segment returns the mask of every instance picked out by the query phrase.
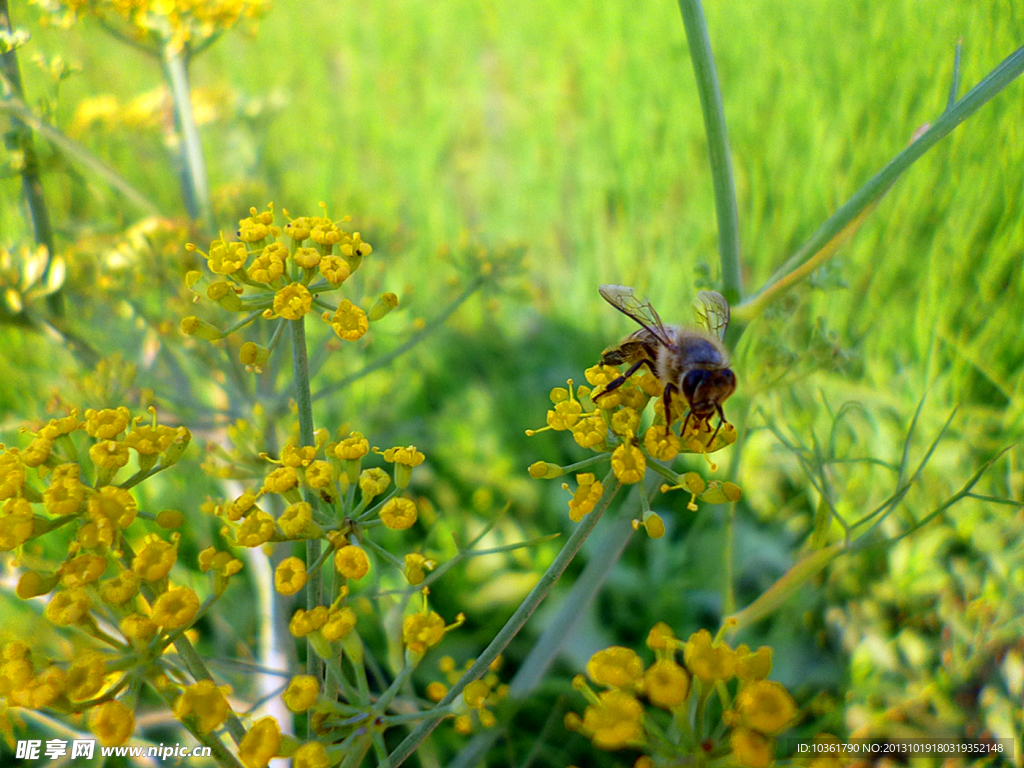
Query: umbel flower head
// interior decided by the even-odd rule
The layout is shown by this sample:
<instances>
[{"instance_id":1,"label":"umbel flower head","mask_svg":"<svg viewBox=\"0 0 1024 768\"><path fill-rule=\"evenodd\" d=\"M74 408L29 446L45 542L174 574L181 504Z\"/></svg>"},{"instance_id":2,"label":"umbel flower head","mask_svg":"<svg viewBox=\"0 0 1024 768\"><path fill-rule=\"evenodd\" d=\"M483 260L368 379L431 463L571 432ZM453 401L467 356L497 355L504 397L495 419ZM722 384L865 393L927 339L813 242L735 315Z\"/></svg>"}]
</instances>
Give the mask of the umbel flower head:
<instances>
[{"instance_id":1,"label":"umbel flower head","mask_svg":"<svg viewBox=\"0 0 1024 768\"><path fill-rule=\"evenodd\" d=\"M704 455L713 471L718 469L707 456L735 442L738 433L730 423L715 428L701 419L687 419L685 410L680 411L678 400L674 401L672 424L666 423L662 386L650 372L632 376L606 395L602 395L609 385L621 378L619 370L609 365L595 365L584 373L589 384L575 388L571 379L566 387L556 387L549 392L553 408L547 412L547 427L527 431L528 437L547 430L570 432L578 445L609 461L612 476L621 484L635 484L643 481L652 463L671 463L680 453L698 453ZM697 497L709 503L722 503L740 499L740 489L733 483L704 482L696 472L680 477L675 484L662 484L662 492L684 487L692 492L690 507L694 510ZM568 483L562 486L574 494L569 502L570 518L576 523L594 509L602 496L604 485L592 471L576 474L578 487L574 491ZM596 458L565 467L540 460L529 467L531 477L548 479L558 477L580 465L592 466L601 459ZM659 515L649 512L635 522L635 527L643 526L653 539L664 535L665 527ZM653 418L647 428L642 428L644 411L653 402ZM700 488L694 491L695 482L683 483L691 475L700 481Z\"/></svg>"},{"instance_id":2,"label":"umbel flower head","mask_svg":"<svg viewBox=\"0 0 1024 768\"><path fill-rule=\"evenodd\" d=\"M730 756L733 763L752 768L770 765L774 755L774 737L795 723L800 711L782 684L764 679L771 670L771 649L765 646L753 652L743 644L735 649L701 629L686 641L678 640L666 623L658 623L651 631L646 642L655 659L647 665L638 653L628 647L612 646L594 654L586 666L586 678L579 674L572 684L589 702L582 715L568 713L565 726L586 736L600 749L615 750L632 747L684 764L698 753L709 760ZM715 710L704 707L710 696L719 696L722 704L721 724L688 722ZM664 721L657 711L670 712L676 723L686 720L689 726L667 732L657 724ZM696 740L702 726L704 736Z\"/></svg>"},{"instance_id":3,"label":"umbel flower head","mask_svg":"<svg viewBox=\"0 0 1024 768\"><path fill-rule=\"evenodd\" d=\"M328 294L343 290L347 280L373 251L372 245L362 240L360 232L350 232L345 227L348 217L337 222L325 216L289 218L283 228L275 223L275 212L271 203L263 212L251 207L249 217L240 221L236 240L230 240L222 234L204 251L190 243L185 248L202 256L213 279L206 279L205 293L198 290L204 274L196 269L186 274L186 285L196 302L207 300L216 303L220 309L243 315L242 319L226 331L194 314L183 318L180 327L185 334L209 341L219 340L260 318L281 321L297 321L318 309L321 318L342 341L357 341L368 332L370 323L381 319L399 304L396 294L386 292L366 311L351 297L343 297L333 305L325 299ZM281 335L278 330L267 348L250 341L241 345L239 358L248 369L259 373Z\"/></svg>"}]
</instances>

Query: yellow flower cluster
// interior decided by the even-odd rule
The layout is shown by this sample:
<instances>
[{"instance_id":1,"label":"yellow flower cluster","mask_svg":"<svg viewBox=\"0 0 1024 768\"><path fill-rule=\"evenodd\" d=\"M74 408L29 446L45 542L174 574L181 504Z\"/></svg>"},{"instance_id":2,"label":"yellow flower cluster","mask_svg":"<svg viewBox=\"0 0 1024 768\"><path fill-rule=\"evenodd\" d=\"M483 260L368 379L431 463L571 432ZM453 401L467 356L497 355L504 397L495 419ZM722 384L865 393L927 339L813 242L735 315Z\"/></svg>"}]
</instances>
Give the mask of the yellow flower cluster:
<instances>
[{"instance_id":1,"label":"yellow flower cluster","mask_svg":"<svg viewBox=\"0 0 1024 768\"><path fill-rule=\"evenodd\" d=\"M272 203L262 213L251 207L250 217L240 220L236 240L230 241L222 236L210 244L208 252L204 252L191 243L186 248L204 257L209 271L216 279L208 282L204 296L229 312L241 313L247 317L226 332L195 315L186 316L180 323L184 334L211 341L218 340L261 317L268 319L299 320L316 307L326 310L320 315L341 340L356 341L367 333L370 322L382 319L398 304L397 295L384 293L368 313L346 297L334 307L325 302L323 295L339 290L373 250L370 244L363 241L359 232L350 232L342 227L348 219L336 222L326 217L300 217L291 219L282 227L275 224L275 214ZM277 337L276 333L269 349L251 341L243 344L239 352L241 362L251 370L259 371L269 357ZM190 271L185 283L197 302L205 297L195 289L204 274L199 271Z\"/></svg>"},{"instance_id":2,"label":"yellow flower cluster","mask_svg":"<svg viewBox=\"0 0 1024 768\"><path fill-rule=\"evenodd\" d=\"M685 641L678 640L667 625L661 622L650 631L646 645L654 652L655 660L646 667L639 655L629 647L613 646L595 653L586 665L587 679L604 690L594 691L582 675L573 681L589 702L582 717L572 712L566 717L566 728L586 735L599 749L612 750L633 747L674 762L699 754L709 760L729 755L735 763L753 768L770 765L774 756L774 737L794 724L800 714L791 696L781 684L765 679L772 669L771 648L762 647L753 653L745 644L733 649L724 642L713 640L708 630L700 630ZM676 719L694 720L688 728L674 729L679 738L669 743L659 725L658 710L668 711ZM720 698L722 728L705 721L707 701L713 692ZM736 690L734 698L728 693L734 680ZM655 709L649 711L642 699Z\"/></svg>"},{"instance_id":3,"label":"yellow flower cluster","mask_svg":"<svg viewBox=\"0 0 1024 768\"><path fill-rule=\"evenodd\" d=\"M496 723L496 719L489 707L494 707L508 696L509 685L500 682L499 673L503 664L503 659L499 654L488 668L488 672L480 679L469 683L463 690L461 699L463 712L456 715L453 724L457 733L467 735L473 731L474 719L482 728L492 728ZM438 667L447 681L447 685L436 680L428 684L426 691L427 698L436 703L442 700L451 686L455 684L468 672L475 660L468 660L460 669L452 657L445 656L440 659Z\"/></svg>"},{"instance_id":4,"label":"yellow flower cluster","mask_svg":"<svg viewBox=\"0 0 1024 768\"><path fill-rule=\"evenodd\" d=\"M160 425L153 410L148 424L123 407L71 411L28 432L32 440L22 449L0 446L0 551L21 555L27 545L44 536L62 538L57 547L68 554L62 562L48 565L32 556L33 568L21 571L16 593L23 599L48 597L43 614L51 624L104 640L119 650L117 654L79 653L69 661L38 659L23 643L9 643L0 650L0 698L10 705L68 714L86 712L89 728L105 746L124 744L135 728L132 702L137 694L136 681L146 679L166 690L168 680L153 661L199 618L201 598L191 587L175 586L170 578L179 558L179 533L132 535L132 525L142 517L165 529L181 526L184 517L174 509L153 514L141 508L130 489L176 463L192 439L187 429ZM229 715L226 701L212 682L185 686L175 710L179 717L204 732L214 729ZM212 548L200 554L200 569L213 570L225 581L241 568L241 562ZM134 474L118 479L131 462L136 465Z\"/></svg>"},{"instance_id":5,"label":"yellow flower cluster","mask_svg":"<svg viewBox=\"0 0 1024 768\"><path fill-rule=\"evenodd\" d=\"M176 51L190 43L195 45L222 33L244 20L254 22L269 10L270 0L36 0L51 22L67 28L83 15L94 16L106 22L121 21L133 29L135 37L150 38L161 43L169 43Z\"/></svg>"},{"instance_id":6,"label":"yellow flower cluster","mask_svg":"<svg viewBox=\"0 0 1024 768\"><path fill-rule=\"evenodd\" d=\"M666 423L663 399L664 389L656 377L647 372L633 376L607 395L600 394L621 375L615 367L599 364L584 371L588 384L575 389L570 379L567 388L557 387L549 392L553 408L547 412L547 427L526 431L529 436L548 430L569 431L578 444L609 460L612 474L622 484L641 483L650 467L674 482L662 485L662 491L683 487L691 489L694 483L684 484L684 478L701 477L695 473L677 476L657 462L670 463L681 453L711 454L735 442L737 434L733 425L724 424L717 430L706 421L686 418L674 405L672 425ZM576 474L578 486L569 502L570 518L576 523L594 509L603 492L603 486L590 471ZM741 492L735 484L699 480L703 487L692 492L690 508L695 509L694 499L699 498L712 504L738 500ZM567 467L539 461L528 467L531 477L551 479L577 467L590 466L600 459L589 459ZM661 518L652 513L635 522L656 539L665 532ZM642 430L643 412L653 400L653 420ZM677 432L677 425L686 427L685 433ZM568 484L562 484L566 490L572 490ZM708 460L713 471L718 468Z\"/></svg>"}]
</instances>

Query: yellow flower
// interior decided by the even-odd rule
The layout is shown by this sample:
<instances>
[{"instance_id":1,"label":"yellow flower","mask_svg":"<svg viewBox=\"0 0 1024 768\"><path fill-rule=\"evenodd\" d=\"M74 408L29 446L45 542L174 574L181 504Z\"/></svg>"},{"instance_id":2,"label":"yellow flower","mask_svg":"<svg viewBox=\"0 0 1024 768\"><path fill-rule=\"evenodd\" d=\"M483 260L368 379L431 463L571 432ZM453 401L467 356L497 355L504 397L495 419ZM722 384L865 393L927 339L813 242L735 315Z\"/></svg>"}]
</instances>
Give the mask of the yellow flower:
<instances>
[{"instance_id":1,"label":"yellow flower","mask_svg":"<svg viewBox=\"0 0 1024 768\"><path fill-rule=\"evenodd\" d=\"M680 451L680 439L664 425L656 425L648 428L644 435L644 446L650 456L655 459L662 461L672 461Z\"/></svg>"},{"instance_id":2,"label":"yellow flower","mask_svg":"<svg viewBox=\"0 0 1024 768\"><path fill-rule=\"evenodd\" d=\"M570 512L570 518L573 522L577 522L592 511L603 494L603 486L601 482L597 481L593 473L581 473L576 475L578 487L568 504ZM568 489L568 484L563 484L563 488Z\"/></svg>"},{"instance_id":3,"label":"yellow flower","mask_svg":"<svg viewBox=\"0 0 1024 768\"><path fill-rule=\"evenodd\" d=\"M320 741L312 741L301 745L297 748L292 758L292 768L329 768L331 762L324 746Z\"/></svg>"},{"instance_id":4,"label":"yellow flower","mask_svg":"<svg viewBox=\"0 0 1024 768\"><path fill-rule=\"evenodd\" d=\"M73 663L67 674L67 695L69 700L76 702L88 700L97 694L103 686L106 675L106 663L103 657L94 652L87 652Z\"/></svg>"},{"instance_id":5,"label":"yellow flower","mask_svg":"<svg viewBox=\"0 0 1024 768\"><path fill-rule=\"evenodd\" d=\"M135 727L134 716L131 709L118 700L111 700L97 706L90 712L88 720L90 730L95 734L102 745L107 747L123 745L131 736Z\"/></svg>"},{"instance_id":6,"label":"yellow flower","mask_svg":"<svg viewBox=\"0 0 1024 768\"><path fill-rule=\"evenodd\" d=\"M319 684L316 677L309 675L297 675L292 677L287 688L282 695L282 699L289 710L294 713L306 712L315 703L319 693Z\"/></svg>"},{"instance_id":7,"label":"yellow flower","mask_svg":"<svg viewBox=\"0 0 1024 768\"><path fill-rule=\"evenodd\" d=\"M431 571L436 565L435 561L427 559L423 555L416 553L410 553L405 556L404 561L405 566L404 571L406 579L410 585L417 585L423 582L426 571Z\"/></svg>"},{"instance_id":8,"label":"yellow flower","mask_svg":"<svg viewBox=\"0 0 1024 768\"><path fill-rule=\"evenodd\" d=\"M244 266L248 256L246 245L241 242L233 242L229 243L219 239L211 243L210 250L207 261L210 271L216 274L232 274Z\"/></svg>"},{"instance_id":9,"label":"yellow flower","mask_svg":"<svg viewBox=\"0 0 1024 768\"><path fill-rule=\"evenodd\" d=\"M417 522L417 511L416 506L411 500L403 498L391 498L383 507L380 512L380 517L386 527L393 530L404 530L409 528Z\"/></svg>"},{"instance_id":10,"label":"yellow flower","mask_svg":"<svg viewBox=\"0 0 1024 768\"><path fill-rule=\"evenodd\" d=\"M162 539L157 534L149 534L144 539L144 544L133 559L132 570L140 579L150 582L155 582L167 576L176 562L178 552L177 541L173 544Z\"/></svg>"},{"instance_id":11,"label":"yellow flower","mask_svg":"<svg viewBox=\"0 0 1024 768\"><path fill-rule=\"evenodd\" d=\"M269 514L258 509L254 512L249 513L235 531L235 539L238 546L253 547L260 546L271 539L275 531L275 523L273 517Z\"/></svg>"},{"instance_id":12,"label":"yellow flower","mask_svg":"<svg viewBox=\"0 0 1024 768\"><path fill-rule=\"evenodd\" d=\"M310 504L303 501L289 505L279 519L278 524L284 534L291 539L307 539L319 537L322 532L320 526L315 523L312 518L312 508Z\"/></svg>"},{"instance_id":13,"label":"yellow flower","mask_svg":"<svg viewBox=\"0 0 1024 768\"><path fill-rule=\"evenodd\" d=\"M708 686L719 680L727 680L734 676L735 662L735 652L724 643L714 644L708 630L703 629L691 636L685 646L684 659L688 669Z\"/></svg>"},{"instance_id":14,"label":"yellow flower","mask_svg":"<svg viewBox=\"0 0 1024 768\"><path fill-rule=\"evenodd\" d=\"M178 436L177 430L165 425L135 425L125 438L124 443L142 456L155 456L162 453L168 449Z\"/></svg>"},{"instance_id":15,"label":"yellow flower","mask_svg":"<svg viewBox=\"0 0 1024 768\"><path fill-rule=\"evenodd\" d=\"M633 688L638 686L643 674L643 664L636 652L629 648L618 646L612 646L594 653L586 665L587 674L593 682L612 687L623 688Z\"/></svg>"},{"instance_id":16,"label":"yellow flower","mask_svg":"<svg viewBox=\"0 0 1024 768\"><path fill-rule=\"evenodd\" d=\"M134 573L129 570L124 570L113 578L99 584L99 599L109 605L123 605L138 594L138 579Z\"/></svg>"},{"instance_id":17,"label":"yellow flower","mask_svg":"<svg viewBox=\"0 0 1024 768\"><path fill-rule=\"evenodd\" d=\"M351 432L349 436L339 442L335 448L334 453L337 458L341 460L356 460L366 456L369 452L369 443L360 432Z\"/></svg>"},{"instance_id":18,"label":"yellow flower","mask_svg":"<svg viewBox=\"0 0 1024 768\"><path fill-rule=\"evenodd\" d=\"M55 625L66 626L76 623L86 617L91 607L91 601L87 592L82 586L57 592L53 595L46 607L45 614L48 620Z\"/></svg>"},{"instance_id":19,"label":"yellow flower","mask_svg":"<svg viewBox=\"0 0 1024 768\"><path fill-rule=\"evenodd\" d=\"M80 423L77 417L77 410L73 410L70 415L59 419L52 419L39 431L39 435L51 441L56 440L58 436L69 434L79 428Z\"/></svg>"},{"instance_id":20,"label":"yellow flower","mask_svg":"<svg viewBox=\"0 0 1024 768\"><path fill-rule=\"evenodd\" d=\"M731 732L729 741L732 752L732 757L742 766L749 768L765 768L772 763L774 756L774 746L771 741L764 736L754 731L743 728L736 728Z\"/></svg>"},{"instance_id":21,"label":"yellow flower","mask_svg":"<svg viewBox=\"0 0 1024 768\"><path fill-rule=\"evenodd\" d=\"M106 440L114 438L126 429L131 419L131 415L127 407L121 406L116 409L105 409L98 411L91 409L86 410L85 414L86 418L85 425L86 432L92 437L101 440Z\"/></svg>"},{"instance_id":22,"label":"yellow flower","mask_svg":"<svg viewBox=\"0 0 1024 768\"><path fill-rule=\"evenodd\" d=\"M425 455L421 452L413 444L405 447L395 447L385 450L382 455L386 462L404 465L411 468L420 465L425 459Z\"/></svg>"},{"instance_id":23,"label":"yellow flower","mask_svg":"<svg viewBox=\"0 0 1024 768\"><path fill-rule=\"evenodd\" d=\"M43 502L48 512L55 516L73 515L78 513L85 498L87 488L78 480L80 469L76 464L64 464L54 470L50 486L43 492Z\"/></svg>"},{"instance_id":24,"label":"yellow flower","mask_svg":"<svg viewBox=\"0 0 1024 768\"><path fill-rule=\"evenodd\" d=\"M581 418L572 429L573 438L582 448L594 448L601 445L605 442L607 427L599 413L593 413Z\"/></svg>"},{"instance_id":25,"label":"yellow flower","mask_svg":"<svg viewBox=\"0 0 1024 768\"><path fill-rule=\"evenodd\" d=\"M434 681L428 684L425 692L427 699L436 703L442 700L447 693L448 689L444 684L437 681Z\"/></svg>"},{"instance_id":26,"label":"yellow flower","mask_svg":"<svg viewBox=\"0 0 1024 768\"><path fill-rule=\"evenodd\" d=\"M345 260L337 256L330 255L321 259L319 263L319 271L326 280L333 285L341 285L351 274L351 269Z\"/></svg>"},{"instance_id":27,"label":"yellow flower","mask_svg":"<svg viewBox=\"0 0 1024 768\"><path fill-rule=\"evenodd\" d=\"M176 629L186 625L193 620L200 606L200 600L194 591L186 587L180 587L171 589L159 596L153 605L152 619L157 625L167 629Z\"/></svg>"},{"instance_id":28,"label":"yellow flower","mask_svg":"<svg viewBox=\"0 0 1024 768\"><path fill-rule=\"evenodd\" d=\"M547 424L553 429L557 431L567 430L576 425L582 412L582 406L578 401L572 400L565 400L555 404L554 410L547 411Z\"/></svg>"},{"instance_id":29,"label":"yellow flower","mask_svg":"<svg viewBox=\"0 0 1024 768\"><path fill-rule=\"evenodd\" d=\"M57 666L50 666L33 679L30 691L30 697L25 706L35 709L40 709L50 706L66 692L67 685L65 672Z\"/></svg>"},{"instance_id":30,"label":"yellow flower","mask_svg":"<svg viewBox=\"0 0 1024 768\"><path fill-rule=\"evenodd\" d=\"M331 642L341 639L348 635L355 626L357 621L355 612L349 606L332 607L328 610L326 620L320 630L324 638Z\"/></svg>"},{"instance_id":31,"label":"yellow flower","mask_svg":"<svg viewBox=\"0 0 1024 768\"><path fill-rule=\"evenodd\" d=\"M0 513L0 551L7 551L18 547L30 538L33 532L34 524L34 516L30 503L20 498L12 498L5 502Z\"/></svg>"},{"instance_id":32,"label":"yellow flower","mask_svg":"<svg viewBox=\"0 0 1024 768\"><path fill-rule=\"evenodd\" d=\"M329 462L322 460L316 460L309 465L305 472L305 479L310 488L317 490L321 490L329 487L333 478L333 469Z\"/></svg>"},{"instance_id":33,"label":"yellow flower","mask_svg":"<svg viewBox=\"0 0 1024 768\"><path fill-rule=\"evenodd\" d=\"M379 468L372 468L362 471L359 476L359 485L364 497L368 500L383 493L391 483L391 477L383 470Z\"/></svg>"},{"instance_id":34,"label":"yellow flower","mask_svg":"<svg viewBox=\"0 0 1024 768\"><path fill-rule=\"evenodd\" d=\"M252 492L246 491L227 506L225 510L227 516L229 520L234 521L238 520L255 505L256 497Z\"/></svg>"},{"instance_id":35,"label":"yellow flower","mask_svg":"<svg viewBox=\"0 0 1024 768\"><path fill-rule=\"evenodd\" d=\"M418 612L406 617L403 623L403 640L407 648L416 653L424 653L427 649L436 645L440 642L446 632L446 628L443 618L433 610L428 612Z\"/></svg>"},{"instance_id":36,"label":"yellow flower","mask_svg":"<svg viewBox=\"0 0 1024 768\"><path fill-rule=\"evenodd\" d=\"M10 499L19 495L24 484L26 474L18 453L9 451L0 453L0 500Z\"/></svg>"},{"instance_id":37,"label":"yellow flower","mask_svg":"<svg viewBox=\"0 0 1024 768\"><path fill-rule=\"evenodd\" d=\"M288 250L283 244L275 242L267 246L256 258L248 270L248 275L253 281L269 285L284 274Z\"/></svg>"},{"instance_id":38,"label":"yellow flower","mask_svg":"<svg viewBox=\"0 0 1024 768\"><path fill-rule=\"evenodd\" d=\"M145 643L155 635L159 629L155 623L149 617L136 613L132 613L122 619L119 625L119 629L126 638L141 643Z\"/></svg>"},{"instance_id":39,"label":"yellow flower","mask_svg":"<svg viewBox=\"0 0 1024 768\"><path fill-rule=\"evenodd\" d=\"M123 530L133 522L137 513L137 502L128 491L118 487L108 486L100 489L90 497L87 506L89 516L94 522L104 518L117 528Z\"/></svg>"},{"instance_id":40,"label":"yellow flower","mask_svg":"<svg viewBox=\"0 0 1024 768\"><path fill-rule=\"evenodd\" d=\"M282 561L275 570L274 584L278 592L284 595L294 595L306 584L308 577L304 561L297 557L289 557Z\"/></svg>"},{"instance_id":41,"label":"yellow flower","mask_svg":"<svg viewBox=\"0 0 1024 768\"><path fill-rule=\"evenodd\" d=\"M355 579L360 579L368 573L370 565L366 552L360 547L350 544L339 548L335 554L334 559L336 570L346 578Z\"/></svg>"},{"instance_id":42,"label":"yellow flower","mask_svg":"<svg viewBox=\"0 0 1024 768\"><path fill-rule=\"evenodd\" d=\"M644 691L651 703L665 709L671 709L680 705L687 699L690 681L687 673L681 666L671 659L658 659L644 672Z\"/></svg>"},{"instance_id":43,"label":"yellow flower","mask_svg":"<svg viewBox=\"0 0 1024 768\"><path fill-rule=\"evenodd\" d=\"M611 461L612 470L619 481L624 484L631 484L639 482L644 478L646 467L645 459L642 452L634 445L623 443L613 451Z\"/></svg>"},{"instance_id":44,"label":"yellow flower","mask_svg":"<svg viewBox=\"0 0 1024 768\"><path fill-rule=\"evenodd\" d=\"M38 467L47 461L51 455L52 447L52 441L42 436L37 436L25 449L21 454L21 458L24 465L33 468Z\"/></svg>"},{"instance_id":45,"label":"yellow flower","mask_svg":"<svg viewBox=\"0 0 1024 768\"><path fill-rule=\"evenodd\" d=\"M238 755L242 763L248 768L265 768L271 759L278 754L281 744L281 734L279 725L273 717L265 717L255 723L246 734L239 745Z\"/></svg>"},{"instance_id":46,"label":"yellow flower","mask_svg":"<svg viewBox=\"0 0 1024 768\"><path fill-rule=\"evenodd\" d=\"M309 611L302 609L298 609L293 616L289 624L289 630L292 635L296 637L303 637L323 627L329 616L328 608L324 606L318 606Z\"/></svg>"},{"instance_id":47,"label":"yellow flower","mask_svg":"<svg viewBox=\"0 0 1024 768\"><path fill-rule=\"evenodd\" d=\"M300 283L290 283L277 291L274 298L273 305L274 312L287 320L298 320L310 311L312 304L312 295L306 287Z\"/></svg>"},{"instance_id":48,"label":"yellow flower","mask_svg":"<svg viewBox=\"0 0 1024 768\"><path fill-rule=\"evenodd\" d=\"M772 671L772 649L767 646L761 646L757 651L752 653L745 645L741 645L737 650L736 676L742 680L762 680Z\"/></svg>"},{"instance_id":49,"label":"yellow flower","mask_svg":"<svg viewBox=\"0 0 1024 768\"><path fill-rule=\"evenodd\" d=\"M334 314L324 313L323 319L331 325L337 336L343 340L354 341L359 339L367 332L369 325L365 312L360 308L356 306L348 299L343 299Z\"/></svg>"},{"instance_id":50,"label":"yellow flower","mask_svg":"<svg viewBox=\"0 0 1024 768\"><path fill-rule=\"evenodd\" d=\"M128 446L115 440L103 440L91 446L89 450L89 456L94 465L100 468L108 470L115 470L123 468L128 462L130 457Z\"/></svg>"},{"instance_id":51,"label":"yellow flower","mask_svg":"<svg viewBox=\"0 0 1024 768\"><path fill-rule=\"evenodd\" d=\"M620 689L613 689L599 693L597 705L587 706L584 712L583 728L589 735L594 745L600 749L615 750L644 742L644 732L642 727L643 707L635 697Z\"/></svg>"},{"instance_id":52,"label":"yellow flower","mask_svg":"<svg viewBox=\"0 0 1024 768\"><path fill-rule=\"evenodd\" d=\"M297 486L299 481L297 471L292 467L280 467L272 472L265 478L262 490L267 493L283 494Z\"/></svg>"},{"instance_id":53,"label":"yellow flower","mask_svg":"<svg viewBox=\"0 0 1024 768\"><path fill-rule=\"evenodd\" d=\"M636 433L640 423L640 415L636 409L627 406L620 409L613 414L611 420L611 429L614 434L619 435L632 435Z\"/></svg>"},{"instance_id":54,"label":"yellow flower","mask_svg":"<svg viewBox=\"0 0 1024 768\"><path fill-rule=\"evenodd\" d=\"M230 577L241 571L244 564L227 551L218 551L212 546L201 551L197 557L200 571L205 573L211 571L225 577Z\"/></svg>"},{"instance_id":55,"label":"yellow flower","mask_svg":"<svg viewBox=\"0 0 1024 768\"><path fill-rule=\"evenodd\" d=\"M735 706L744 726L770 736L776 735L790 726L797 718L799 711L794 701L784 686L777 682L764 680L753 680L744 683L737 696Z\"/></svg>"},{"instance_id":56,"label":"yellow flower","mask_svg":"<svg viewBox=\"0 0 1024 768\"><path fill-rule=\"evenodd\" d=\"M312 269L317 267L321 260L321 255L317 249L309 247L300 247L295 250L293 257L294 262L299 266L306 269Z\"/></svg>"},{"instance_id":57,"label":"yellow flower","mask_svg":"<svg viewBox=\"0 0 1024 768\"><path fill-rule=\"evenodd\" d=\"M62 569L61 582L68 587L80 587L98 580L107 569L108 563L106 558L98 555L82 554L66 562Z\"/></svg>"},{"instance_id":58,"label":"yellow flower","mask_svg":"<svg viewBox=\"0 0 1024 768\"><path fill-rule=\"evenodd\" d=\"M204 734L210 733L222 724L230 713L230 708L222 690L212 680L200 680L186 688L174 705L174 714L180 720L189 722L195 729Z\"/></svg>"}]
</instances>

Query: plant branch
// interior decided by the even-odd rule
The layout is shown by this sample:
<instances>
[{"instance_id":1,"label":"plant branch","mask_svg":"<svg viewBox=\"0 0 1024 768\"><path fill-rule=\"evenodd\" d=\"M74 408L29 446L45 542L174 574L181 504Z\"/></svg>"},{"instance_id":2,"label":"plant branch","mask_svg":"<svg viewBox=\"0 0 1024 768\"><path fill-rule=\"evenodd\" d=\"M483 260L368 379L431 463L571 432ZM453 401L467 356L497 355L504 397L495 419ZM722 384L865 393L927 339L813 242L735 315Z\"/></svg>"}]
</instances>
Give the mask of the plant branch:
<instances>
[{"instance_id":1,"label":"plant branch","mask_svg":"<svg viewBox=\"0 0 1024 768\"><path fill-rule=\"evenodd\" d=\"M604 480L604 493L596 508L579 523L559 553L537 584L470 668L438 703L438 707L446 707L458 698L465 686L481 677L487 672L490 665L521 629L558 580L590 534L620 488L619 484L610 471ZM440 722L440 718L430 718L427 712L428 717L415 728L398 746L391 756L394 768L398 767L409 757Z\"/></svg>"},{"instance_id":2,"label":"plant branch","mask_svg":"<svg viewBox=\"0 0 1024 768\"><path fill-rule=\"evenodd\" d=\"M758 292L734 309L732 318L742 324L748 322L759 314L769 302L835 253L836 239L849 234L857 227L870 209L908 168L941 140L993 98L1024 72L1024 46L1012 53L958 101L947 109L922 133L863 186L815 232L809 240L781 266ZM818 256L823 249L830 249L826 256Z\"/></svg>"},{"instance_id":3,"label":"plant branch","mask_svg":"<svg viewBox=\"0 0 1024 768\"><path fill-rule=\"evenodd\" d=\"M730 304L738 303L742 295L738 217L735 189L723 105L706 25L700 0L678 0L684 24L703 114L712 174L717 218L723 295Z\"/></svg>"}]
</instances>

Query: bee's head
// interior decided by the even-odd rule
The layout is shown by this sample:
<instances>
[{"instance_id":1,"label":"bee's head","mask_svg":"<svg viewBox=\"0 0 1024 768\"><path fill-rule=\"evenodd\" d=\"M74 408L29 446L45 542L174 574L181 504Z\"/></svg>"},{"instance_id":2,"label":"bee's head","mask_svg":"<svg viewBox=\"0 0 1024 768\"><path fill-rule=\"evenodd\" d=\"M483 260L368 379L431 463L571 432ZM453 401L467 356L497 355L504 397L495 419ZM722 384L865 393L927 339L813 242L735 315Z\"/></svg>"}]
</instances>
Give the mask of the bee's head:
<instances>
[{"instance_id":1,"label":"bee's head","mask_svg":"<svg viewBox=\"0 0 1024 768\"><path fill-rule=\"evenodd\" d=\"M681 379L680 388L690 407L691 412L696 418L706 419L715 413L736 388L736 378L731 369L726 368L719 370L696 369L688 371Z\"/></svg>"}]
</instances>

